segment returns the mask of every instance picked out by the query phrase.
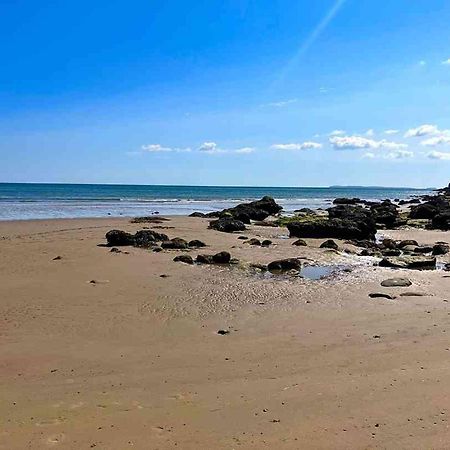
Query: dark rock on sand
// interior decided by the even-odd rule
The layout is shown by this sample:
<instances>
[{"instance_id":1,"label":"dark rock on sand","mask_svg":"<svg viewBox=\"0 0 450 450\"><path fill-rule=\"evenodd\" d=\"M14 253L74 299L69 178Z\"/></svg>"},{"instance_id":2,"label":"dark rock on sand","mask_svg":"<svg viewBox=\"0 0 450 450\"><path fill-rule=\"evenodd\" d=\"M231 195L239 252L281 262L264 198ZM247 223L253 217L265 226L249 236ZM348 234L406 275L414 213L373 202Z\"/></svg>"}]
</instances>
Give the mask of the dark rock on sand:
<instances>
[{"instance_id":1,"label":"dark rock on sand","mask_svg":"<svg viewBox=\"0 0 450 450\"><path fill-rule=\"evenodd\" d=\"M371 298L383 298L387 299L392 300L396 299L396 297L385 293L370 293L369 296Z\"/></svg>"},{"instance_id":2,"label":"dark rock on sand","mask_svg":"<svg viewBox=\"0 0 450 450\"><path fill-rule=\"evenodd\" d=\"M124 231L118 230L111 230L106 233L107 242L109 246L131 246L135 243L134 239L134 235Z\"/></svg>"},{"instance_id":3,"label":"dark rock on sand","mask_svg":"<svg viewBox=\"0 0 450 450\"><path fill-rule=\"evenodd\" d=\"M262 241L261 246L266 247L270 246L271 244L272 246L272 241L270 240L266 240L268 239Z\"/></svg>"},{"instance_id":4,"label":"dark rock on sand","mask_svg":"<svg viewBox=\"0 0 450 450\"><path fill-rule=\"evenodd\" d=\"M289 259L278 260L271 262L267 267L270 272L278 273L279 272L284 272L292 270L300 270L302 266L302 264L300 260L296 258L287 258Z\"/></svg>"},{"instance_id":5,"label":"dark rock on sand","mask_svg":"<svg viewBox=\"0 0 450 450\"><path fill-rule=\"evenodd\" d=\"M339 248L338 244L334 241L330 239L331 240L327 240L320 245L320 248L322 248L338 250Z\"/></svg>"},{"instance_id":6,"label":"dark rock on sand","mask_svg":"<svg viewBox=\"0 0 450 450\"><path fill-rule=\"evenodd\" d=\"M438 211L438 207L429 203L424 203L418 205L411 208L410 214L410 218L413 219L431 219L437 215Z\"/></svg>"},{"instance_id":7,"label":"dark rock on sand","mask_svg":"<svg viewBox=\"0 0 450 450\"><path fill-rule=\"evenodd\" d=\"M199 240L191 240L188 244L189 247L194 248L201 248L206 246L207 245L203 242Z\"/></svg>"},{"instance_id":8,"label":"dark rock on sand","mask_svg":"<svg viewBox=\"0 0 450 450\"><path fill-rule=\"evenodd\" d=\"M62 260L62 257L58 255L59 256L57 256L52 259L53 261Z\"/></svg>"},{"instance_id":9,"label":"dark rock on sand","mask_svg":"<svg viewBox=\"0 0 450 450\"><path fill-rule=\"evenodd\" d=\"M408 287L412 285L412 283L409 279L405 278L390 278L392 279L388 279L381 282L381 286L386 287Z\"/></svg>"},{"instance_id":10,"label":"dark rock on sand","mask_svg":"<svg viewBox=\"0 0 450 450\"><path fill-rule=\"evenodd\" d=\"M193 258L189 255L178 255L172 260L175 262L181 262L192 265L194 262Z\"/></svg>"},{"instance_id":11,"label":"dark rock on sand","mask_svg":"<svg viewBox=\"0 0 450 450\"><path fill-rule=\"evenodd\" d=\"M245 242L248 244L254 246L259 246L261 245L261 241L260 240L256 238L252 238Z\"/></svg>"},{"instance_id":12,"label":"dark rock on sand","mask_svg":"<svg viewBox=\"0 0 450 450\"><path fill-rule=\"evenodd\" d=\"M242 231L246 230L245 224L242 221L231 218L222 218L215 221L210 222L209 228L222 232L227 232L229 233L237 231Z\"/></svg>"},{"instance_id":13,"label":"dark rock on sand","mask_svg":"<svg viewBox=\"0 0 450 450\"><path fill-rule=\"evenodd\" d=\"M307 246L306 240L305 242L303 239L299 239L295 241L292 244L292 245L297 246Z\"/></svg>"},{"instance_id":14,"label":"dark rock on sand","mask_svg":"<svg viewBox=\"0 0 450 450\"><path fill-rule=\"evenodd\" d=\"M384 256L399 256L402 254L401 250L397 249L385 249L387 250L382 250L381 253Z\"/></svg>"},{"instance_id":15,"label":"dark rock on sand","mask_svg":"<svg viewBox=\"0 0 450 450\"><path fill-rule=\"evenodd\" d=\"M110 252L113 253L121 253L121 250L118 248L116 247L114 247L110 249Z\"/></svg>"},{"instance_id":16,"label":"dark rock on sand","mask_svg":"<svg viewBox=\"0 0 450 450\"><path fill-rule=\"evenodd\" d=\"M433 251L433 247L431 246L416 246L414 251L415 253L424 254L430 253Z\"/></svg>"},{"instance_id":17,"label":"dark rock on sand","mask_svg":"<svg viewBox=\"0 0 450 450\"><path fill-rule=\"evenodd\" d=\"M202 218L206 217L206 214L199 212L194 212L189 215L189 217L193 217Z\"/></svg>"},{"instance_id":18,"label":"dark rock on sand","mask_svg":"<svg viewBox=\"0 0 450 450\"><path fill-rule=\"evenodd\" d=\"M417 246L419 245L417 241L413 240L403 240L398 244L398 248L402 249L407 246Z\"/></svg>"},{"instance_id":19,"label":"dark rock on sand","mask_svg":"<svg viewBox=\"0 0 450 450\"><path fill-rule=\"evenodd\" d=\"M250 239L246 236L239 236L238 239L241 240L247 240Z\"/></svg>"},{"instance_id":20,"label":"dark rock on sand","mask_svg":"<svg viewBox=\"0 0 450 450\"><path fill-rule=\"evenodd\" d=\"M165 249L187 249L188 247L188 242L181 238L177 237L170 240L162 242L161 246Z\"/></svg>"},{"instance_id":21,"label":"dark rock on sand","mask_svg":"<svg viewBox=\"0 0 450 450\"><path fill-rule=\"evenodd\" d=\"M399 257L385 257L379 264L380 267L401 268L405 269L420 270L434 270L436 267L436 260L437 259L423 256L403 256Z\"/></svg>"},{"instance_id":22,"label":"dark rock on sand","mask_svg":"<svg viewBox=\"0 0 450 450\"><path fill-rule=\"evenodd\" d=\"M164 241L169 239L167 235L150 230L142 230L137 232L134 236L134 245L137 247L147 248L153 246L158 241Z\"/></svg>"},{"instance_id":23,"label":"dark rock on sand","mask_svg":"<svg viewBox=\"0 0 450 450\"><path fill-rule=\"evenodd\" d=\"M399 216L399 213L396 205L395 205L388 200L382 202L371 206L371 211L374 219L376 223L382 224L387 227L391 228L395 226Z\"/></svg>"},{"instance_id":24,"label":"dark rock on sand","mask_svg":"<svg viewBox=\"0 0 450 450\"><path fill-rule=\"evenodd\" d=\"M399 294L401 298L402 297L419 297L426 296L429 294L418 292L403 292Z\"/></svg>"},{"instance_id":25,"label":"dark rock on sand","mask_svg":"<svg viewBox=\"0 0 450 450\"><path fill-rule=\"evenodd\" d=\"M445 244L435 244L433 247L432 251L432 255L436 256L443 255L447 254L450 250L450 249L449 245Z\"/></svg>"},{"instance_id":26,"label":"dark rock on sand","mask_svg":"<svg viewBox=\"0 0 450 450\"><path fill-rule=\"evenodd\" d=\"M164 250L160 247L154 247L153 250L153 252L161 252Z\"/></svg>"},{"instance_id":27,"label":"dark rock on sand","mask_svg":"<svg viewBox=\"0 0 450 450\"><path fill-rule=\"evenodd\" d=\"M229 330L225 330L221 329L222 330L218 330L217 334L222 335L226 335L230 334L230 331Z\"/></svg>"},{"instance_id":28,"label":"dark rock on sand","mask_svg":"<svg viewBox=\"0 0 450 450\"><path fill-rule=\"evenodd\" d=\"M201 254L196 257L196 262L202 264L212 264L213 262L213 260L212 255L203 255Z\"/></svg>"},{"instance_id":29,"label":"dark rock on sand","mask_svg":"<svg viewBox=\"0 0 450 450\"><path fill-rule=\"evenodd\" d=\"M357 198L336 198L333 202L333 204L338 205L355 205L359 203L361 203L361 199Z\"/></svg>"},{"instance_id":30,"label":"dark rock on sand","mask_svg":"<svg viewBox=\"0 0 450 450\"><path fill-rule=\"evenodd\" d=\"M387 239L383 239L381 244L383 248L388 249L397 249L398 247L396 241L393 240L393 239L385 238Z\"/></svg>"},{"instance_id":31,"label":"dark rock on sand","mask_svg":"<svg viewBox=\"0 0 450 450\"><path fill-rule=\"evenodd\" d=\"M230 253L225 251L213 255L212 259L215 264L226 264L230 263L231 257Z\"/></svg>"},{"instance_id":32,"label":"dark rock on sand","mask_svg":"<svg viewBox=\"0 0 450 450\"><path fill-rule=\"evenodd\" d=\"M446 231L450 230L450 210L446 210L439 213L432 218L431 224L431 228Z\"/></svg>"}]
</instances>

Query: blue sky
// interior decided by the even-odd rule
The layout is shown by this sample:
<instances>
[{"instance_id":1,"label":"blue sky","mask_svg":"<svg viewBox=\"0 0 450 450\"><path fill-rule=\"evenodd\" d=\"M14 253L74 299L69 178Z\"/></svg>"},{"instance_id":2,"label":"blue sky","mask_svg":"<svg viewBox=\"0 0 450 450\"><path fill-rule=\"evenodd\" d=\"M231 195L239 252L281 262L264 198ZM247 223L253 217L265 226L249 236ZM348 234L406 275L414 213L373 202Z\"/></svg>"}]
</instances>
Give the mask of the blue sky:
<instances>
[{"instance_id":1,"label":"blue sky","mask_svg":"<svg viewBox=\"0 0 450 450\"><path fill-rule=\"evenodd\" d=\"M331 185L441 186L450 182L450 2L446 0L396 0L381 3L377 0L197 0L193 2L168 0L103 1L60 1L0 0L0 158L0 181L23 182L79 182L159 184L322 186Z\"/></svg>"}]
</instances>

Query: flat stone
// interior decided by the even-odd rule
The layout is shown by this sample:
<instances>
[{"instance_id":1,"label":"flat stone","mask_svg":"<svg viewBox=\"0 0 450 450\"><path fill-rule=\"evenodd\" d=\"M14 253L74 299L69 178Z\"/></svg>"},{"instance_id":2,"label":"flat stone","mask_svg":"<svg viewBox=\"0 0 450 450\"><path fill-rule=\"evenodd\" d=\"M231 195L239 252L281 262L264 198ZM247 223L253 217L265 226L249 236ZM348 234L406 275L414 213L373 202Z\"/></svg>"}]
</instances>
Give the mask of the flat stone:
<instances>
[{"instance_id":1,"label":"flat stone","mask_svg":"<svg viewBox=\"0 0 450 450\"><path fill-rule=\"evenodd\" d=\"M371 298L383 298L391 300L393 300L397 297L384 293L370 293L369 296Z\"/></svg>"},{"instance_id":2,"label":"flat stone","mask_svg":"<svg viewBox=\"0 0 450 450\"><path fill-rule=\"evenodd\" d=\"M386 287L408 287L412 285L412 283L409 279L403 278L390 278L392 279L387 279L381 282L381 286Z\"/></svg>"}]
</instances>

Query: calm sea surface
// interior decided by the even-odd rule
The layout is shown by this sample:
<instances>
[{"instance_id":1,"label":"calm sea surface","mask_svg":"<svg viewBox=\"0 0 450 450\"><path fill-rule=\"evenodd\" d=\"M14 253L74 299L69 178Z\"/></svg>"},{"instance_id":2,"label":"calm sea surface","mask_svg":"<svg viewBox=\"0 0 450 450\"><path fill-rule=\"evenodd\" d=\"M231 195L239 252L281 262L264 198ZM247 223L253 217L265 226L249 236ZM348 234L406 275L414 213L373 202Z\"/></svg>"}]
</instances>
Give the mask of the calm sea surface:
<instances>
[{"instance_id":1,"label":"calm sea surface","mask_svg":"<svg viewBox=\"0 0 450 450\"><path fill-rule=\"evenodd\" d=\"M389 198L406 199L431 192L430 189L360 187L337 187L319 188L297 187L240 187L127 185L51 184L0 183L0 220L91 217L122 216L136 216L149 215L156 212L167 215L186 215L196 211L206 212L222 209L244 201L254 200L266 195L272 196L289 212L304 207L316 208L329 206L335 197L357 197L369 200L379 200Z\"/></svg>"}]
</instances>

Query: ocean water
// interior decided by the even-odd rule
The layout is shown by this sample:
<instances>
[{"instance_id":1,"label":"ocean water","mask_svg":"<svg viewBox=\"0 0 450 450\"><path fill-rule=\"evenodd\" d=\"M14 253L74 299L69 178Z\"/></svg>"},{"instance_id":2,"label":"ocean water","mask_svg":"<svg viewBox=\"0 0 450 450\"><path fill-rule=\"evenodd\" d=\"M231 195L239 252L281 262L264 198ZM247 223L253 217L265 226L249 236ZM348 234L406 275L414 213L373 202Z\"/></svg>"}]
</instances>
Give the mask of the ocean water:
<instances>
[{"instance_id":1,"label":"ocean water","mask_svg":"<svg viewBox=\"0 0 450 450\"><path fill-rule=\"evenodd\" d=\"M289 212L305 207L316 208L330 206L335 197L357 197L369 200L380 200L388 198L406 199L429 193L431 189L362 187L327 187L321 188L299 187L242 187L127 185L49 184L0 183L0 220L61 218L123 216L127 217L149 215L157 213L164 215L186 215L195 211L208 212L222 209L243 202L258 199L265 195L270 195Z\"/></svg>"}]
</instances>

